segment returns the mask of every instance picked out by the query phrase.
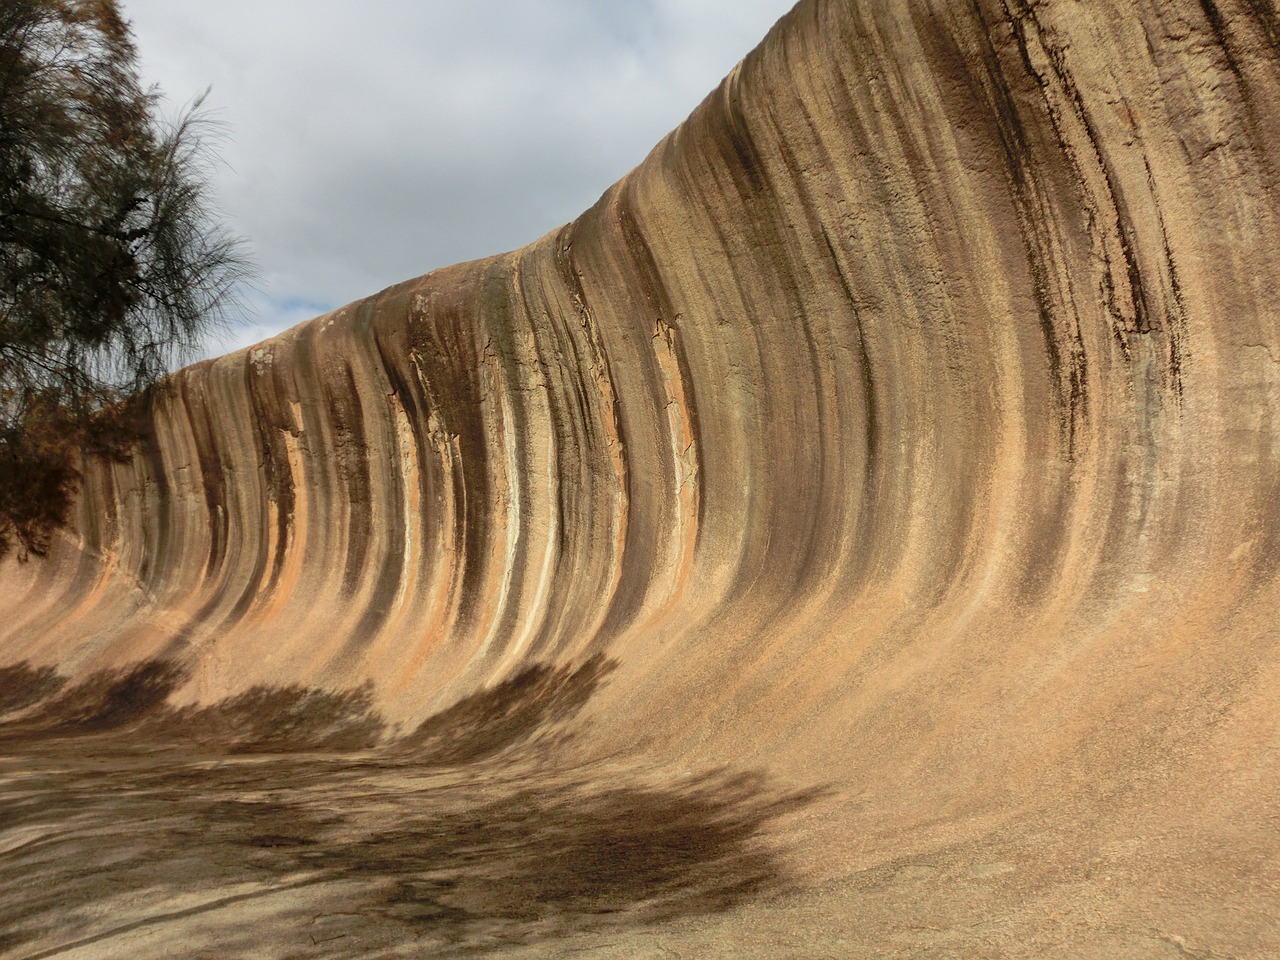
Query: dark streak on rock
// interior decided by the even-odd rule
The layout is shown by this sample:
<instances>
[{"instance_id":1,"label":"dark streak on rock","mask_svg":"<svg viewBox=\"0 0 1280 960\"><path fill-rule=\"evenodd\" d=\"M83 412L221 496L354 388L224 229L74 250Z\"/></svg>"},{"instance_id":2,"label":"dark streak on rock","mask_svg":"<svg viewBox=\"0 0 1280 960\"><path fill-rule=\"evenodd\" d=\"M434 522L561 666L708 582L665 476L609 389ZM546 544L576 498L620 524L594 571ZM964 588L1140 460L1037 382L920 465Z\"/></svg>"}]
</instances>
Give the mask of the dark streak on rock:
<instances>
[{"instance_id":1,"label":"dark streak on rock","mask_svg":"<svg viewBox=\"0 0 1280 960\"><path fill-rule=\"evenodd\" d=\"M1046 189L1008 78L997 51L996 43L978 0L971 0L972 13L985 28L975 32L985 39L982 49L983 75L974 75L968 60L950 36L937 45L941 62L952 64L948 72L964 77L976 96L985 98L991 109L986 122L992 122L1006 163L1018 226L1021 233L1049 369L1049 378L1055 389L1068 458L1074 458L1080 430L1088 412L1087 381L1087 358L1077 318L1067 318L1062 331L1056 318L1058 301L1051 290L1053 238L1043 213ZM1027 76L1041 83L1030 62L1024 39L1014 23L1014 36ZM943 40L942 31L932 31L935 42Z\"/></svg>"}]
</instances>

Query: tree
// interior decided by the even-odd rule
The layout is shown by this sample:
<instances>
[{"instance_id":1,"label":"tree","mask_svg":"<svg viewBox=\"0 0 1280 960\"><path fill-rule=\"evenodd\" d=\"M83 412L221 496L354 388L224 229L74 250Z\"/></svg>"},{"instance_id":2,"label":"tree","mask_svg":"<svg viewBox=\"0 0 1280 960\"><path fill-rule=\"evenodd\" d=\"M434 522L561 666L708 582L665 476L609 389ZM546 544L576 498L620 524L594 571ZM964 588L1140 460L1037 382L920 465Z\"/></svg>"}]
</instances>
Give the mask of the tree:
<instances>
[{"instance_id":1,"label":"tree","mask_svg":"<svg viewBox=\"0 0 1280 960\"><path fill-rule=\"evenodd\" d=\"M78 480L77 459L82 453L122 456L135 433L127 426L138 396L219 324L246 269L240 243L213 221L207 203L206 125L196 104L177 122L167 126L158 119L158 93L141 89L130 30L113 0L4 0L0 7L0 556L17 544L22 554L45 552L52 531L66 521Z\"/></svg>"}]
</instances>

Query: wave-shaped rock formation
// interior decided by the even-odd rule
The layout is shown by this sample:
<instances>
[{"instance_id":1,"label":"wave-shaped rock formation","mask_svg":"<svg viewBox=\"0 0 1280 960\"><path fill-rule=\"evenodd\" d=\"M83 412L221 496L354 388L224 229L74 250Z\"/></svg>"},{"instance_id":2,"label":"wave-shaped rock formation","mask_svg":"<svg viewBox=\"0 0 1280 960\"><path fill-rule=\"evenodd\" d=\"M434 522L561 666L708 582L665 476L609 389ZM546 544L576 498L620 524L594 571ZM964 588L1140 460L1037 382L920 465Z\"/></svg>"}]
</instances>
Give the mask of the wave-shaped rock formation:
<instances>
[{"instance_id":1,"label":"wave-shaped rock formation","mask_svg":"<svg viewBox=\"0 0 1280 960\"><path fill-rule=\"evenodd\" d=\"M5 894L15 956L151 954L176 941L343 957L423 948L612 955L1244 957L1280 956L1280 661L1276 615L1280 570L1280 25L1273 0L803 0L676 131L578 220L513 253L435 271L305 324L259 346L183 370L156 396L146 443L129 463L87 465L75 527L47 559L3 567L0 653L9 666L10 780L64 799L3 834L0 873L44 873L63 899ZM151 752L91 777L72 761L143 732L150 745L221 742L222 760L156 774ZM89 809L121 847L176 864L166 884L73 837ZM89 884L84 849L123 872L109 892ZM115 813L103 791L135 797Z\"/></svg>"}]
</instances>

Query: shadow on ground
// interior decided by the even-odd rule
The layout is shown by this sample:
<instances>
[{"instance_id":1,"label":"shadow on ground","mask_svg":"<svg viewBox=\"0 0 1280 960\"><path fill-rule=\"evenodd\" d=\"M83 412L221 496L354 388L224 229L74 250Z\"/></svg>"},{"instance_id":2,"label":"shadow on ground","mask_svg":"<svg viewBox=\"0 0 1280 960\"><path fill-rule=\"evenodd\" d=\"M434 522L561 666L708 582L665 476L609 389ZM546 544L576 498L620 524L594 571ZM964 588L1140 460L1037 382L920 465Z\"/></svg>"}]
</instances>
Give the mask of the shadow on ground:
<instances>
[{"instance_id":1,"label":"shadow on ground","mask_svg":"<svg viewBox=\"0 0 1280 960\"><path fill-rule=\"evenodd\" d=\"M91 944L141 957L182 944L190 956L227 957L246 955L333 957L430 949L433 956L493 952L504 945L539 943L586 930L628 927L723 911L788 887L787 875L765 837L772 822L811 803L813 794L777 794L758 776L722 772L680 779L616 769L562 769L554 762L559 730L582 708L612 667L594 659L576 667L541 667L461 701L391 745L370 749L385 727L365 689L336 694L297 688L259 689L201 710L174 710L164 702L182 674L166 665L147 664L71 686L58 684L41 672L0 674L0 705L10 704L0 731L0 931L0 953L33 960ZM13 678L43 685L44 697L24 698L5 689Z\"/></svg>"},{"instance_id":2,"label":"shadow on ground","mask_svg":"<svg viewBox=\"0 0 1280 960\"><path fill-rule=\"evenodd\" d=\"M0 669L0 744L64 739L110 733L112 742L171 746L180 744L225 753L351 752L381 747L398 756L411 756L423 765L455 765L475 762L536 739L543 739L577 714L616 665L598 655L577 666L532 665L511 678L470 695L418 725L406 735L389 738L386 721L373 707L373 687L369 684L337 692L299 686L256 686L209 706L173 708L167 698L186 680L186 672L172 661L152 660L114 671L100 671L71 686L51 668L18 664Z\"/></svg>"}]
</instances>

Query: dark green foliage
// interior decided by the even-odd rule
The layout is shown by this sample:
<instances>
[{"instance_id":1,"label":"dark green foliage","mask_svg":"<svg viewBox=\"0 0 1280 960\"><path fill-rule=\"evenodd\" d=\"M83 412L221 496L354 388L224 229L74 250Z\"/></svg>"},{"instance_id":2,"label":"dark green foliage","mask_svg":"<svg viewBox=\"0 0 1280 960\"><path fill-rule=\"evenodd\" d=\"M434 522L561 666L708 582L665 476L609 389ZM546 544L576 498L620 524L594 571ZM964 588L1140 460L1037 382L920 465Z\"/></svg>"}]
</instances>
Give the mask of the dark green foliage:
<instances>
[{"instance_id":1,"label":"dark green foliage","mask_svg":"<svg viewBox=\"0 0 1280 960\"><path fill-rule=\"evenodd\" d=\"M25 551L43 552L50 530L64 522L76 482L75 458L82 452L121 453L128 441L123 404L189 352L218 320L245 268L238 243L208 217L198 106L169 129L157 121L156 94L140 87L131 35L113 0L5 0L0 6L0 553L16 543Z\"/></svg>"}]
</instances>

